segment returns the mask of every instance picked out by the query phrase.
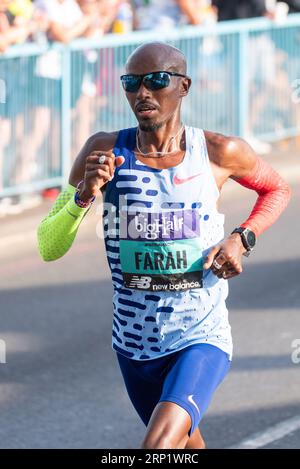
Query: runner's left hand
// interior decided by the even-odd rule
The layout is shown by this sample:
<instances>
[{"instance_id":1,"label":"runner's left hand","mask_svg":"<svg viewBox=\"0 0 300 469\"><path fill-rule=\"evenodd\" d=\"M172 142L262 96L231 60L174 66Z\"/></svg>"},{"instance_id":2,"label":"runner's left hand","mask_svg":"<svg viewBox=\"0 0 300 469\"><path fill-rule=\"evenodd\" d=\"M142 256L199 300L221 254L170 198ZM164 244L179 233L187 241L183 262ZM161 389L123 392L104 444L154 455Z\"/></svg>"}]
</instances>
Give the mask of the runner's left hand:
<instances>
[{"instance_id":1,"label":"runner's left hand","mask_svg":"<svg viewBox=\"0 0 300 469\"><path fill-rule=\"evenodd\" d=\"M207 256L204 260L205 262L203 266L206 270L210 268L214 274L219 278L229 279L240 274L242 271L242 254L246 251L242 243L240 235L238 233L234 233L220 243L213 247L210 251Z\"/></svg>"}]
</instances>

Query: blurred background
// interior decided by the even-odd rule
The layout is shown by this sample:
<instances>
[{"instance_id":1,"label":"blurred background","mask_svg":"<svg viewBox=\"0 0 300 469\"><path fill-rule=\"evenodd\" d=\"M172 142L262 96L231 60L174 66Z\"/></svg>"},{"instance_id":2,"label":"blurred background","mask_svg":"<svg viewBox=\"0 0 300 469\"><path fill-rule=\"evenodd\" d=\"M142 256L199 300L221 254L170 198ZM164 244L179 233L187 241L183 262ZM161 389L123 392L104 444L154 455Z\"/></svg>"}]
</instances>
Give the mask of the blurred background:
<instances>
[{"instance_id":1,"label":"blurred background","mask_svg":"<svg viewBox=\"0 0 300 469\"><path fill-rule=\"evenodd\" d=\"M246 260L243 274L230 281L229 308L235 348L232 369L217 393L209 410L200 425L208 448L240 447L300 448L300 272L298 235L300 191L300 1L128 0L0 0L0 396L0 448L138 448L144 429L128 399L111 345L112 290L101 231L101 197L93 206L81 227L71 250L60 260L46 265L37 253L36 228L47 213L68 177L71 166L85 140L93 133L131 127L136 123L122 91L119 80L127 57L139 44L155 40L165 41L181 49L187 57L188 72L193 82L190 94L183 104L182 120L185 124L245 138L292 186L293 197L288 208L274 227L262 235L252 256ZM233 182L227 182L222 198L221 211L226 214L226 234L245 220L256 196Z\"/></svg>"}]
</instances>

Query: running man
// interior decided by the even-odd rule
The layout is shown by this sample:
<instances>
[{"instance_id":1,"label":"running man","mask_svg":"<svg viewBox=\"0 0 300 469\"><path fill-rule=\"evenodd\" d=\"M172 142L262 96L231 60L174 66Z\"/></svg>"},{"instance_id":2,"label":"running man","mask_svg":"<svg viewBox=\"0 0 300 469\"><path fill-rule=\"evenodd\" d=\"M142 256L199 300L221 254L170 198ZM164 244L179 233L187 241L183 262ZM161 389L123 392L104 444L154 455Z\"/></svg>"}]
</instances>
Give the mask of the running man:
<instances>
[{"instance_id":1,"label":"running man","mask_svg":"<svg viewBox=\"0 0 300 469\"><path fill-rule=\"evenodd\" d=\"M180 50L163 43L150 43L138 47L127 60L126 73L120 78L128 101L138 121L137 127L109 133L99 132L89 138L74 163L67 186L62 190L50 212L38 228L39 249L44 261L51 261L63 256L71 246L79 226L101 189L104 198L103 227L106 252L114 289L112 343L130 400L147 428L141 447L149 449L199 449L205 446L198 425L210 403L214 392L229 370L232 357L232 339L225 300L228 294L228 280L242 272L242 255L248 256L254 248L257 237L275 222L290 200L290 189L286 182L240 138L230 137L182 124L180 113L182 99L188 94L192 82L187 74L185 57ZM221 189L228 177L256 192L258 197L249 218L224 238L224 215L218 212L217 205Z\"/></svg>"}]
</instances>

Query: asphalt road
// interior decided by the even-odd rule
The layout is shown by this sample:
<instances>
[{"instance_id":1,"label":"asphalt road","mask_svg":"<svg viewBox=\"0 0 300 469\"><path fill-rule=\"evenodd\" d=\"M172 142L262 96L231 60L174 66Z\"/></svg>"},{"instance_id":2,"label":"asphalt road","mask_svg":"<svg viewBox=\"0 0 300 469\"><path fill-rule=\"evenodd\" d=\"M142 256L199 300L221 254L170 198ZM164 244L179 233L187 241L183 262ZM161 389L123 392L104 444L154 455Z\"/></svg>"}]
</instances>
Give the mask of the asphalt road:
<instances>
[{"instance_id":1,"label":"asphalt road","mask_svg":"<svg viewBox=\"0 0 300 469\"><path fill-rule=\"evenodd\" d=\"M111 344L112 307L111 302L112 289L102 241L96 237L96 226L100 219L95 206L86 220L70 252L63 258L53 263L43 263L37 254L34 227L49 208L43 206L10 221L11 227L4 227L10 235L0 242L1 255L0 272L1 276L0 297L1 322L0 329L0 346L6 344L6 363L0 363L0 448L138 448L145 430L127 397ZM300 288L299 215L300 189L294 186L293 199L286 211L274 227L261 236L254 254L244 262L244 271L239 277L231 280L228 304L234 341L234 357L231 371L217 391L201 426L208 448L224 448L236 445L255 434L270 434L273 426L300 414L300 364L294 364L291 358L293 341L300 338ZM226 233L244 220L254 199L249 191L241 189L222 202L221 211L226 213ZM300 448L300 426L263 446L269 448Z\"/></svg>"}]
</instances>

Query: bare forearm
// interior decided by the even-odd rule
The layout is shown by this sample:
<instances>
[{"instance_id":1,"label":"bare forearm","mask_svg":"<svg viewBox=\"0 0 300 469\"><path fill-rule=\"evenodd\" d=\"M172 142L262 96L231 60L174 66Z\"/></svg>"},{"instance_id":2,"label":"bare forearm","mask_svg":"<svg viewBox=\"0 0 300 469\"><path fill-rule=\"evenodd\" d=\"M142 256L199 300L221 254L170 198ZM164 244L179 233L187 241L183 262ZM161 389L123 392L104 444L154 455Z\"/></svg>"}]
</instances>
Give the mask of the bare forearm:
<instances>
[{"instance_id":1,"label":"bare forearm","mask_svg":"<svg viewBox=\"0 0 300 469\"><path fill-rule=\"evenodd\" d=\"M195 7L194 2L193 0L177 0L178 5L182 11L186 16L191 24L195 24L193 25L199 24L203 21L203 17Z\"/></svg>"},{"instance_id":2,"label":"bare forearm","mask_svg":"<svg viewBox=\"0 0 300 469\"><path fill-rule=\"evenodd\" d=\"M24 42L29 36L31 33L28 27L24 25L25 26L21 26L15 27L13 26L6 31L5 34L5 40L7 45L11 45Z\"/></svg>"},{"instance_id":3,"label":"bare forearm","mask_svg":"<svg viewBox=\"0 0 300 469\"><path fill-rule=\"evenodd\" d=\"M4 51L6 50L8 46L7 41L4 35L2 34L0 34L0 53L6 52Z\"/></svg>"},{"instance_id":4,"label":"bare forearm","mask_svg":"<svg viewBox=\"0 0 300 469\"><path fill-rule=\"evenodd\" d=\"M52 24L50 27L49 32L53 40L65 43L67 43L80 36L84 34L87 29L89 24L85 17L78 22L70 28L64 28L57 24Z\"/></svg>"}]
</instances>

